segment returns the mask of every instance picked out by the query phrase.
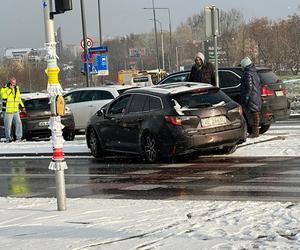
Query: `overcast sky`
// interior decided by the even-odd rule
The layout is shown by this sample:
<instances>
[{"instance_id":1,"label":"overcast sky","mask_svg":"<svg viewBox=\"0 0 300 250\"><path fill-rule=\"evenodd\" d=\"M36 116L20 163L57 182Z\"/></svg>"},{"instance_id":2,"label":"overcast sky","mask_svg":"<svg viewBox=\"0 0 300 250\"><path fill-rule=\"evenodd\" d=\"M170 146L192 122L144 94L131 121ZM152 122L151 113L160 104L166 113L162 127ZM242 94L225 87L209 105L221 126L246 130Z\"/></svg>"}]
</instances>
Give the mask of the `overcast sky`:
<instances>
[{"instance_id":1,"label":"overcast sky","mask_svg":"<svg viewBox=\"0 0 300 250\"><path fill-rule=\"evenodd\" d=\"M4 48L24 48L28 47L32 48L43 47L45 39L42 0L2 0L0 12L0 53L3 53ZM254 0L250 1L234 0L216 0L212 1L196 0L155 0L155 7L166 7L170 8L171 14L171 18L173 30L182 22L186 21L188 17L201 11L206 6L215 5L221 9L227 11L233 8L242 11L247 21L252 18L266 16L272 19L285 18L289 15L296 13L300 4L299 0ZM119 36L123 36L130 33L139 33L148 32L153 29L153 22L149 20L153 15L152 11L142 9L145 7L152 7L152 0L101 0L103 36L104 40L110 37ZM56 28L61 26L62 30L62 37L64 44L79 44L82 37L82 32L80 8L80 0L73 0L73 10L61 15L55 15L55 24ZM88 37L98 37L99 35L97 6L98 0L85 0L87 31ZM168 31L168 14L166 10L157 10L157 19L161 21L164 29Z\"/></svg>"}]
</instances>

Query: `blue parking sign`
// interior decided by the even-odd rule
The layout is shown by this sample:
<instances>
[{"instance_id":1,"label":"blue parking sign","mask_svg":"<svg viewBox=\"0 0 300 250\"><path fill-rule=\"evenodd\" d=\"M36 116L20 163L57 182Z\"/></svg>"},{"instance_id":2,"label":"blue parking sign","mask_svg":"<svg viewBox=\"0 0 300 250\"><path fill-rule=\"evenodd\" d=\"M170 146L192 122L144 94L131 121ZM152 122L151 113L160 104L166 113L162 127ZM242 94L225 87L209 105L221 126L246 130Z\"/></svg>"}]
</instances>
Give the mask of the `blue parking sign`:
<instances>
[{"instance_id":1,"label":"blue parking sign","mask_svg":"<svg viewBox=\"0 0 300 250\"><path fill-rule=\"evenodd\" d=\"M108 58L107 54L96 54L95 57L95 67L97 71L97 74L100 75L109 75L108 64Z\"/></svg>"},{"instance_id":2,"label":"blue parking sign","mask_svg":"<svg viewBox=\"0 0 300 250\"><path fill-rule=\"evenodd\" d=\"M88 63L89 67L89 72L90 74L106 76L107 75L109 75L108 64L108 59L107 54L95 54L94 59L95 57L95 61L94 62L90 62ZM86 73L86 65L85 61L82 65L81 71L82 73Z\"/></svg>"}]
</instances>

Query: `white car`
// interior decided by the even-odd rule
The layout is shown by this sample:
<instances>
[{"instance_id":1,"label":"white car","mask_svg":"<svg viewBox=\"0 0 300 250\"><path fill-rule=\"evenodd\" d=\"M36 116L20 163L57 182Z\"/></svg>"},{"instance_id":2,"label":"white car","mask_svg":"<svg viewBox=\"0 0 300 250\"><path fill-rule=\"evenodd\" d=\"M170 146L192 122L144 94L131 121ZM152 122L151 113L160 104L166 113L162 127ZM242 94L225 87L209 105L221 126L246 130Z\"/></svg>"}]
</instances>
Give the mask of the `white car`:
<instances>
[{"instance_id":1,"label":"white car","mask_svg":"<svg viewBox=\"0 0 300 250\"><path fill-rule=\"evenodd\" d=\"M95 113L103 106L128 89L133 88L133 86L128 85L122 86L124 85L107 85L109 86L95 87L89 87L73 89L64 95L65 105L70 108L73 113L75 124L75 131L81 130L85 129L88 121L91 116Z\"/></svg>"}]
</instances>

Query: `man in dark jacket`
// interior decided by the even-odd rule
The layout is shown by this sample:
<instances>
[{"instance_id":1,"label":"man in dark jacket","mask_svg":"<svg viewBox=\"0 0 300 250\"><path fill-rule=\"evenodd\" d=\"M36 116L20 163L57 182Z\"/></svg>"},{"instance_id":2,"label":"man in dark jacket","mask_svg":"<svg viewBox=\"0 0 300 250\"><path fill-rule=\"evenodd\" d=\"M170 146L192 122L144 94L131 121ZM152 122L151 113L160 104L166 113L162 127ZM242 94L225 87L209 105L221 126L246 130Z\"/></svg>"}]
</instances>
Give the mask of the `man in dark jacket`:
<instances>
[{"instance_id":1,"label":"man in dark jacket","mask_svg":"<svg viewBox=\"0 0 300 250\"><path fill-rule=\"evenodd\" d=\"M241 81L240 96L241 94L241 104L246 115L247 120L249 121L250 127L250 133L249 137L254 138L259 136L259 122L261 109L262 105L262 101L260 89L260 80L258 74L257 74L255 65L252 62L249 57L245 57L245 58L241 60L241 65L243 69L243 74L240 81Z\"/></svg>"},{"instance_id":2,"label":"man in dark jacket","mask_svg":"<svg viewBox=\"0 0 300 250\"><path fill-rule=\"evenodd\" d=\"M216 85L215 76L215 70L213 64L207 61L205 61L205 59L204 55L200 52L198 52L195 57L195 64L192 66L190 75L188 81L193 82L198 82L207 83L211 84L215 86Z\"/></svg>"}]
</instances>

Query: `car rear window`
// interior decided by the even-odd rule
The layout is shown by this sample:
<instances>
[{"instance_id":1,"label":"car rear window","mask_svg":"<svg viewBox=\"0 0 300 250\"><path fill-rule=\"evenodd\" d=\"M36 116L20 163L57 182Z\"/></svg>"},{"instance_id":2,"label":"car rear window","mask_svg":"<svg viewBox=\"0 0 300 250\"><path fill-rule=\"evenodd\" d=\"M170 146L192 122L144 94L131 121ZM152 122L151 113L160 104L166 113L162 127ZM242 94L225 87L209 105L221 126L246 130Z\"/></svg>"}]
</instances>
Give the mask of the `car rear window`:
<instances>
[{"instance_id":1,"label":"car rear window","mask_svg":"<svg viewBox=\"0 0 300 250\"><path fill-rule=\"evenodd\" d=\"M50 110L50 106L48 97L43 99L36 99L28 100L24 101L24 103L26 110Z\"/></svg>"},{"instance_id":2,"label":"car rear window","mask_svg":"<svg viewBox=\"0 0 300 250\"><path fill-rule=\"evenodd\" d=\"M276 83L281 82L281 81L274 72L273 72L269 70L262 70L258 71L258 73L259 76L261 81L261 83L265 84Z\"/></svg>"},{"instance_id":3,"label":"car rear window","mask_svg":"<svg viewBox=\"0 0 300 250\"><path fill-rule=\"evenodd\" d=\"M231 100L222 90L218 89L208 89L210 90L206 90L203 92L191 92L178 94L172 97L174 98L181 107L190 108L194 108L207 107L224 104L230 102Z\"/></svg>"},{"instance_id":4,"label":"car rear window","mask_svg":"<svg viewBox=\"0 0 300 250\"><path fill-rule=\"evenodd\" d=\"M124 89L119 89L118 92L120 94L124 93L124 92L129 89L126 88Z\"/></svg>"}]
</instances>

